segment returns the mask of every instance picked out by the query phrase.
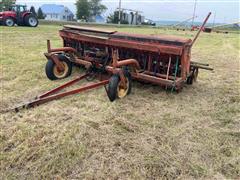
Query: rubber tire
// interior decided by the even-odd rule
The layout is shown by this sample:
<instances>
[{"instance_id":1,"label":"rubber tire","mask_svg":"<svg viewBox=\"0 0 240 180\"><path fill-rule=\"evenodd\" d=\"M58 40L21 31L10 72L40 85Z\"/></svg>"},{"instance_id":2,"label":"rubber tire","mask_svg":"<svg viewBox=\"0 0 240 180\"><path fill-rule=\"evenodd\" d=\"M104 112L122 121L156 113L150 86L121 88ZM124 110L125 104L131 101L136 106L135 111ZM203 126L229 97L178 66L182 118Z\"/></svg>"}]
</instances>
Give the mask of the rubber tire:
<instances>
[{"instance_id":1,"label":"rubber tire","mask_svg":"<svg viewBox=\"0 0 240 180\"><path fill-rule=\"evenodd\" d=\"M72 71L72 63L63 55L58 55L59 60L62 61L66 62L66 63L68 67L68 71L65 77L61 78L56 77L54 74L53 70L55 65L54 61L50 60L49 59L45 67L45 72L48 78L48 79L52 80L63 79L71 75Z\"/></svg>"},{"instance_id":2,"label":"rubber tire","mask_svg":"<svg viewBox=\"0 0 240 180\"><path fill-rule=\"evenodd\" d=\"M33 15L29 14L30 15L26 15L26 17L24 19L24 23L26 26L33 27L37 27L39 23L38 19ZM34 26L31 26L31 24L29 22L30 17L31 18L35 18L37 22L38 23Z\"/></svg>"},{"instance_id":3,"label":"rubber tire","mask_svg":"<svg viewBox=\"0 0 240 180\"><path fill-rule=\"evenodd\" d=\"M112 102L118 98L117 91L118 85L120 81L120 76L118 74L114 74L110 79L109 81L108 90L108 96L110 101ZM129 84L129 88L127 94L128 96L131 92L132 87L132 83L131 74L127 71L125 71L124 74L127 79L128 77Z\"/></svg>"},{"instance_id":4,"label":"rubber tire","mask_svg":"<svg viewBox=\"0 0 240 180\"><path fill-rule=\"evenodd\" d=\"M4 22L5 25L9 27L13 27L15 23L14 19L10 17L7 17ZM12 20L13 21L13 25L12 26L8 26L6 22L8 19Z\"/></svg>"},{"instance_id":5,"label":"rubber tire","mask_svg":"<svg viewBox=\"0 0 240 180\"><path fill-rule=\"evenodd\" d=\"M110 101L113 102L115 99L116 101L117 95L117 89L120 79L119 75L115 74L110 78L108 88L108 94L107 92Z\"/></svg>"}]
</instances>

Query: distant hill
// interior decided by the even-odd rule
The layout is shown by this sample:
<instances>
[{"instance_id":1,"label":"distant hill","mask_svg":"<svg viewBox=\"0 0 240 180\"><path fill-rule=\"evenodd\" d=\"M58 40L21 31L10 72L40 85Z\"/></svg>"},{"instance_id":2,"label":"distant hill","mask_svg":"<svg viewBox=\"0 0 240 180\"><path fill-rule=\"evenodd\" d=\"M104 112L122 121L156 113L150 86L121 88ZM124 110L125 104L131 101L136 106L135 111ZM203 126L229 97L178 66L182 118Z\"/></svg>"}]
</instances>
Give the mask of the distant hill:
<instances>
[{"instance_id":1,"label":"distant hill","mask_svg":"<svg viewBox=\"0 0 240 180\"><path fill-rule=\"evenodd\" d=\"M180 21L154 21L156 24L156 26L170 26L180 23ZM215 23L214 26L219 26L218 28L220 29L225 28L223 29L227 28L240 29L240 25L238 24L233 24L225 26L221 26L221 25L225 25L225 23ZM178 26L185 27L191 27L192 24L191 20L190 22L184 23ZM194 22L193 26L194 24L194 26L198 26L202 25L202 22ZM208 23L207 22L206 27L212 27L213 25L212 23Z\"/></svg>"},{"instance_id":2,"label":"distant hill","mask_svg":"<svg viewBox=\"0 0 240 180\"><path fill-rule=\"evenodd\" d=\"M180 23L180 21L154 21L156 24L156 26L169 26L174 25ZM188 23L184 23L180 26L184 26L189 27L192 25L192 22L186 22ZM202 25L202 22L194 22L195 27L196 26L198 26ZM207 23L206 26L211 26L214 24L210 23ZM224 23L217 23L214 25L221 25Z\"/></svg>"}]
</instances>

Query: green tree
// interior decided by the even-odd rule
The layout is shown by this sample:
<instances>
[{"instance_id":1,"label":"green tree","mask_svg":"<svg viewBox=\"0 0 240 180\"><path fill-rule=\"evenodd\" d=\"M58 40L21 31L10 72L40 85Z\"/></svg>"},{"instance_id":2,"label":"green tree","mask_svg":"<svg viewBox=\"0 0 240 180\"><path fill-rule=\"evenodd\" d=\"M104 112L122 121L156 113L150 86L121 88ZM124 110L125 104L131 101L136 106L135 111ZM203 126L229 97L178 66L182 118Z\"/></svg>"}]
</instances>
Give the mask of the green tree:
<instances>
[{"instance_id":1,"label":"green tree","mask_svg":"<svg viewBox=\"0 0 240 180\"><path fill-rule=\"evenodd\" d=\"M41 8L39 8L37 14L38 19L45 19L45 15L43 13Z\"/></svg>"},{"instance_id":2,"label":"green tree","mask_svg":"<svg viewBox=\"0 0 240 180\"><path fill-rule=\"evenodd\" d=\"M34 16L37 16L37 14L35 10L35 7L33 6L31 6L30 11Z\"/></svg>"},{"instance_id":3,"label":"green tree","mask_svg":"<svg viewBox=\"0 0 240 180\"><path fill-rule=\"evenodd\" d=\"M8 10L9 9L11 5L15 4L15 0L0 0L0 11Z\"/></svg>"},{"instance_id":4,"label":"green tree","mask_svg":"<svg viewBox=\"0 0 240 180\"><path fill-rule=\"evenodd\" d=\"M91 15L93 16L100 15L107 10L107 7L105 5L101 4L101 0L90 0L89 4L90 2Z\"/></svg>"},{"instance_id":5,"label":"green tree","mask_svg":"<svg viewBox=\"0 0 240 180\"><path fill-rule=\"evenodd\" d=\"M76 2L77 12L77 19L88 21L90 17L90 4L88 0L79 0Z\"/></svg>"},{"instance_id":6,"label":"green tree","mask_svg":"<svg viewBox=\"0 0 240 180\"><path fill-rule=\"evenodd\" d=\"M92 18L90 17L96 17L94 16L99 15L101 14L107 10L107 7L105 5L101 4L101 0L77 0L76 4L77 10L77 18L83 20L88 21Z\"/></svg>"}]
</instances>

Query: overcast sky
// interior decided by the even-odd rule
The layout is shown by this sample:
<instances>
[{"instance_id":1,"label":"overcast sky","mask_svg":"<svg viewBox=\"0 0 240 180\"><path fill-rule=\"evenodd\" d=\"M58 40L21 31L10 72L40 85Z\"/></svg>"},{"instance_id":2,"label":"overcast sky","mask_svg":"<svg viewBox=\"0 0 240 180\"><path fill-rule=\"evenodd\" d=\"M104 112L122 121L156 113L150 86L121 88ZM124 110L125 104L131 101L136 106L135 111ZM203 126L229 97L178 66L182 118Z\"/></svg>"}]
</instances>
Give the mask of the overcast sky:
<instances>
[{"instance_id":1,"label":"overcast sky","mask_svg":"<svg viewBox=\"0 0 240 180\"><path fill-rule=\"evenodd\" d=\"M122 0L122 7L137 10L143 11L143 15L147 18L157 21L168 20L175 20L179 21L184 20L192 16L194 7L194 0ZM198 17L195 21L201 21L207 14L210 11L216 14L216 22L229 23L239 21L240 17L239 16L239 10L240 0L197 0L196 14ZM25 4L29 6L33 5L37 8L43 4L62 4L68 7L75 13L76 9L74 4L77 0L17 0L17 3L21 4ZM108 9L104 16L106 16L114 11L118 6L120 0L102 0L102 3L107 6ZM214 15L211 16L213 17L208 21L212 23Z\"/></svg>"}]
</instances>

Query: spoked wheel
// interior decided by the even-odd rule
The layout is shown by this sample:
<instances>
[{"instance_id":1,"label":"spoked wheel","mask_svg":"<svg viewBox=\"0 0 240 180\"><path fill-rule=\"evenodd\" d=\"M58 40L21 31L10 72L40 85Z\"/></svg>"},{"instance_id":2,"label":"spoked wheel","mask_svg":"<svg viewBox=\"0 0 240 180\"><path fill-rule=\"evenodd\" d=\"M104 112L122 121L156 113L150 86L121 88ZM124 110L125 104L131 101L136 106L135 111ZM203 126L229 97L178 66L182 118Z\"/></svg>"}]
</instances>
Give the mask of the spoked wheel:
<instances>
[{"instance_id":1,"label":"spoked wheel","mask_svg":"<svg viewBox=\"0 0 240 180\"><path fill-rule=\"evenodd\" d=\"M67 59L65 56L60 55L58 56L60 61L60 62L63 66L63 70L61 71L57 68L56 64L51 60L48 60L47 65L46 63L45 71L47 76L50 80L54 80L61 79L65 78L71 75L72 69L72 63L68 60Z\"/></svg>"},{"instance_id":2,"label":"spoked wheel","mask_svg":"<svg viewBox=\"0 0 240 180\"><path fill-rule=\"evenodd\" d=\"M12 25L13 27L15 23L13 19L11 18L6 18L5 23L5 25L11 27Z\"/></svg>"},{"instance_id":3,"label":"spoked wheel","mask_svg":"<svg viewBox=\"0 0 240 180\"><path fill-rule=\"evenodd\" d=\"M122 82L121 83L120 76L118 74L114 74L110 79L107 92L110 101L112 101L112 102L118 98L121 99L125 97L126 96L131 93L132 83L131 76L129 72L125 72L124 74L125 76L125 80L126 86L125 88Z\"/></svg>"}]
</instances>

